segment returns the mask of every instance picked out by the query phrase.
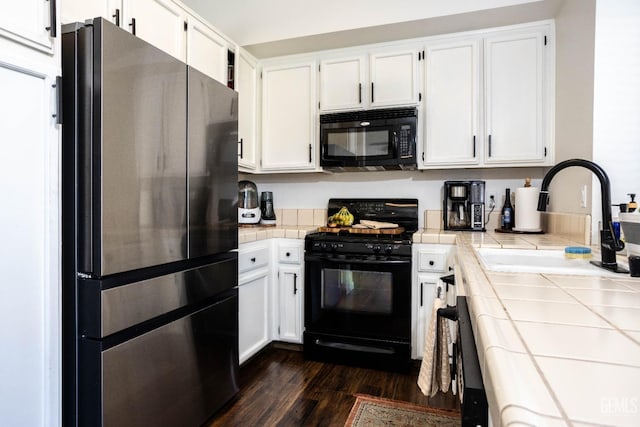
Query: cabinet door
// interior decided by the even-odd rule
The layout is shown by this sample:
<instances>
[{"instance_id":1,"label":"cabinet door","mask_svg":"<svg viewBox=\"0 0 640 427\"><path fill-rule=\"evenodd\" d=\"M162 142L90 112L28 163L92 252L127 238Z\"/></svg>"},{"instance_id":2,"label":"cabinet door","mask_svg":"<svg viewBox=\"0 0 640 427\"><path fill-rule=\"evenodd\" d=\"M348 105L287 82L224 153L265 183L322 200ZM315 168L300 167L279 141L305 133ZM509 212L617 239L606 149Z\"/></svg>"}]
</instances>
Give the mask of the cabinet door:
<instances>
[{"instance_id":1,"label":"cabinet door","mask_svg":"<svg viewBox=\"0 0 640 427\"><path fill-rule=\"evenodd\" d=\"M284 341L298 343L302 343L302 296L304 284L303 285L302 268L299 266L281 266L278 270L279 302L279 340Z\"/></svg>"},{"instance_id":2,"label":"cabinet door","mask_svg":"<svg viewBox=\"0 0 640 427\"><path fill-rule=\"evenodd\" d=\"M241 48L238 55L236 56L237 78L236 88L239 94L239 111L238 130L239 134L238 155L238 164L240 169L255 170L257 166L257 84L257 61Z\"/></svg>"},{"instance_id":3,"label":"cabinet door","mask_svg":"<svg viewBox=\"0 0 640 427\"><path fill-rule=\"evenodd\" d=\"M254 274L252 279L242 279L238 288L239 308L239 361L241 364L256 353L270 342L269 331L269 301L268 270L264 270L259 274Z\"/></svg>"},{"instance_id":4,"label":"cabinet door","mask_svg":"<svg viewBox=\"0 0 640 427\"><path fill-rule=\"evenodd\" d=\"M485 162L489 164L494 163L545 163L545 139L543 118L544 92L544 34L540 31L529 32L489 37L485 41L485 91L486 139Z\"/></svg>"},{"instance_id":5,"label":"cabinet door","mask_svg":"<svg viewBox=\"0 0 640 427\"><path fill-rule=\"evenodd\" d=\"M52 8L55 4L48 1L38 0L20 0L22 1L3 2L2 8L3 12L0 16L0 37L4 37L19 43L45 52L52 52L54 45L52 34L49 29L52 24L56 22L56 11ZM54 26L56 34L59 30L59 26Z\"/></svg>"},{"instance_id":6,"label":"cabinet door","mask_svg":"<svg viewBox=\"0 0 640 427\"><path fill-rule=\"evenodd\" d=\"M378 53L370 55L370 94L369 98L371 106L389 106L416 103L418 98L417 69L417 51L409 50L400 52Z\"/></svg>"},{"instance_id":7,"label":"cabinet door","mask_svg":"<svg viewBox=\"0 0 640 427\"><path fill-rule=\"evenodd\" d=\"M437 298L439 289L442 295L443 292L437 276L425 274L419 274L414 289L413 297L414 301L413 305L416 318L414 328L414 333L412 347L412 357L415 359L422 359L425 347L425 336L429 329L435 298Z\"/></svg>"},{"instance_id":8,"label":"cabinet door","mask_svg":"<svg viewBox=\"0 0 640 427\"><path fill-rule=\"evenodd\" d=\"M21 62L30 50L16 44L11 47L4 46L0 41L0 140L0 191L3 207L0 211L0 233L3 242L0 246L0 275L2 279L0 298L0 341L4 349L0 354L0 396L0 410L3 425L24 426L58 426L60 418L60 305L60 245L59 132L52 115L55 75L57 70L56 59L43 55L43 64ZM19 8L33 2L16 2L11 7Z\"/></svg>"},{"instance_id":9,"label":"cabinet door","mask_svg":"<svg viewBox=\"0 0 640 427\"><path fill-rule=\"evenodd\" d=\"M302 63L263 69L262 148L262 169L266 171L311 170L315 169L316 113L316 67L315 62Z\"/></svg>"},{"instance_id":10,"label":"cabinet door","mask_svg":"<svg viewBox=\"0 0 640 427\"><path fill-rule=\"evenodd\" d=\"M187 19L188 24L187 45L187 63L200 71L227 86L228 43L221 36L216 33L205 24L194 17L189 16Z\"/></svg>"},{"instance_id":11,"label":"cabinet door","mask_svg":"<svg viewBox=\"0 0 640 427\"><path fill-rule=\"evenodd\" d=\"M186 14L178 5L170 0L127 0L125 5L127 9L126 18L126 28L144 40L179 59L186 62L185 48L186 44L185 30Z\"/></svg>"},{"instance_id":12,"label":"cabinet door","mask_svg":"<svg viewBox=\"0 0 640 427\"><path fill-rule=\"evenodd\" d=\"M425 84L424 157L424 165L457 165L478 163L478 146L481 142L478 130L480 105L479 100L480 81L479 58L479 40L466 40L456 42L427 46L425 50L426 60Z\"/></svg>"},{"instance_id":13,"label":"cabinet door","mask_svg":"<svg viewBox=\"0 0 640 427\"><path fill-rule=\"evenodd\" d=\"M333 59L321 61L320 66L320 110L325 111L355 108L361 107L367 96L367 89L365 84L364 65L364 58L360 57Z\"/></svg>"},{"instance_id":14,"label":"cabinet door","mask_svg":"<svg viewBox=\"0 0 640 427\"><path fill-rule=\"evenodd\" d=\"M125 26L123 11L123 0L61 0L61 20L63 24L75 22L83 22L88 19L99 17L105 18L119 26Z\"/></svg>"}]
</instances>

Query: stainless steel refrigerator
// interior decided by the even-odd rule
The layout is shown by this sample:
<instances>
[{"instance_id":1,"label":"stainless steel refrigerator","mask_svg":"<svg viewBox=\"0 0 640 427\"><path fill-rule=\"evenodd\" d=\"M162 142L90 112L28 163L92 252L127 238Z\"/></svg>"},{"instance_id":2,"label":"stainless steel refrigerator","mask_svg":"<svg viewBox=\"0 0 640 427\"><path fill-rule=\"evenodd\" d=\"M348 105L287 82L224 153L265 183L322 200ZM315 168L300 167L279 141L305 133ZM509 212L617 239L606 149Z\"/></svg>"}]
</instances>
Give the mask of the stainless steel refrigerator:
<instances>
[{"instance_id":1,"label":"stainless steel refrigerator","mask_svg":"<svg viewBox=\"0 0 640 427\"><path fill-rule=\"evenodd\" d=\"M63 228L63 424L67 426L199 426L237 392L238 348L237 252L237 190L237 93L104 19L98 19L64 26L62 39L63 75Z\"/></svg>"}]
</instances>

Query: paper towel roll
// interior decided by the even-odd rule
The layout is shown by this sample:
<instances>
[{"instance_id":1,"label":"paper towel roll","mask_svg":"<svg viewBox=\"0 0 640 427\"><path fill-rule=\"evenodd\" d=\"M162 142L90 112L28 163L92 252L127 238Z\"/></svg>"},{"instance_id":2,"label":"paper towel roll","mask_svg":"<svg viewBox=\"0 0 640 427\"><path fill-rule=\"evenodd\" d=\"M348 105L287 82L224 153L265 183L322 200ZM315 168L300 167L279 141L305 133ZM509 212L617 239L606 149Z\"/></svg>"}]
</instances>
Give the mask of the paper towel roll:
<instances>
[{"instance_id":1,"label":"paper towel roll","mask_svg":"<svg viewBox=\"0 0 640 427\"><path fill-rule=\"evenodd\" d=\"M516 189L515 196L515 225L514 229L517 231L540 231L541 224L540 213L537 209L539 190L537 187L522 187Z\"/></svg>"}]
</instances>

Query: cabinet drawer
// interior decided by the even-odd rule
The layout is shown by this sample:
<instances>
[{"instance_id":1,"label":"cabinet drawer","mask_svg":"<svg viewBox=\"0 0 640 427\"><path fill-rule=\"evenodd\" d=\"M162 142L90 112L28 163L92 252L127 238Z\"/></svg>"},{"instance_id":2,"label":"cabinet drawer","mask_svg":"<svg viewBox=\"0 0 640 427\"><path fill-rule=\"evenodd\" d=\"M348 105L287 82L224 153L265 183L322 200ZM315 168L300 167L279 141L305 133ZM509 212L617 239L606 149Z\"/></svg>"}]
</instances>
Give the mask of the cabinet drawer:
<instances>
[{"instance_id":1,"label":"cabinet drawer","mask_svg":"<svg viewBox=\"0 0 640 427\"><path fill-rule=\"evenodd\" d=\"M238 269L239 273L243 273L259 267L266 266L269 261L269 251L267 247L262 247L258 248L254 248L246 250L240 249L239 253L238 262Z\"/></svg>"},{"instance_id":2,"label":"cabinet drawer","mask_svg":"<svg viewBox=\"0 0 640 427\"><path fill-rule=\"evenodd\" d=\"M282 244L278 246L278 263L285 263L300 264L302 259L301 252L301 246L293 245Z\"/></svg>"},{"instance_id":3,"label":"cabinet drawer","mask_svg":"<svg viewBox=\"0 0 640 427\"><path fill-rule=\"evenodd\" d=\"M418 270L420 271L441 272L445 271L446 260L447 256L447 251L434 251L430 250L428 251L419 251L418 256Z\"/></svg>"}]
</instances>

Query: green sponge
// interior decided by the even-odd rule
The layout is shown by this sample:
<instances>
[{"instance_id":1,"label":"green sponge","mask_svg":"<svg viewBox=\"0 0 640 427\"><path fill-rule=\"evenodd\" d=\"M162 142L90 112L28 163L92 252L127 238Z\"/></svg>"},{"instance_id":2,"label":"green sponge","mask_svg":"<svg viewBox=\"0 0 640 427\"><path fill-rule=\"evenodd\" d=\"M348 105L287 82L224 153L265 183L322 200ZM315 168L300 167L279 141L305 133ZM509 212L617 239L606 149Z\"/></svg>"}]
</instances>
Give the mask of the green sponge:
<instances>
[{"instance_id":1,"label":"green sponge","mask_svg":"<svg viewBox=\"0 0 640 427\"><path fill-rule=\"evenodd\" d=\"M591 249L587 247L574 246L570 246L565 248L565 257L575 259L587 259L591 258Z\"/></svg>"}]
</instances>

